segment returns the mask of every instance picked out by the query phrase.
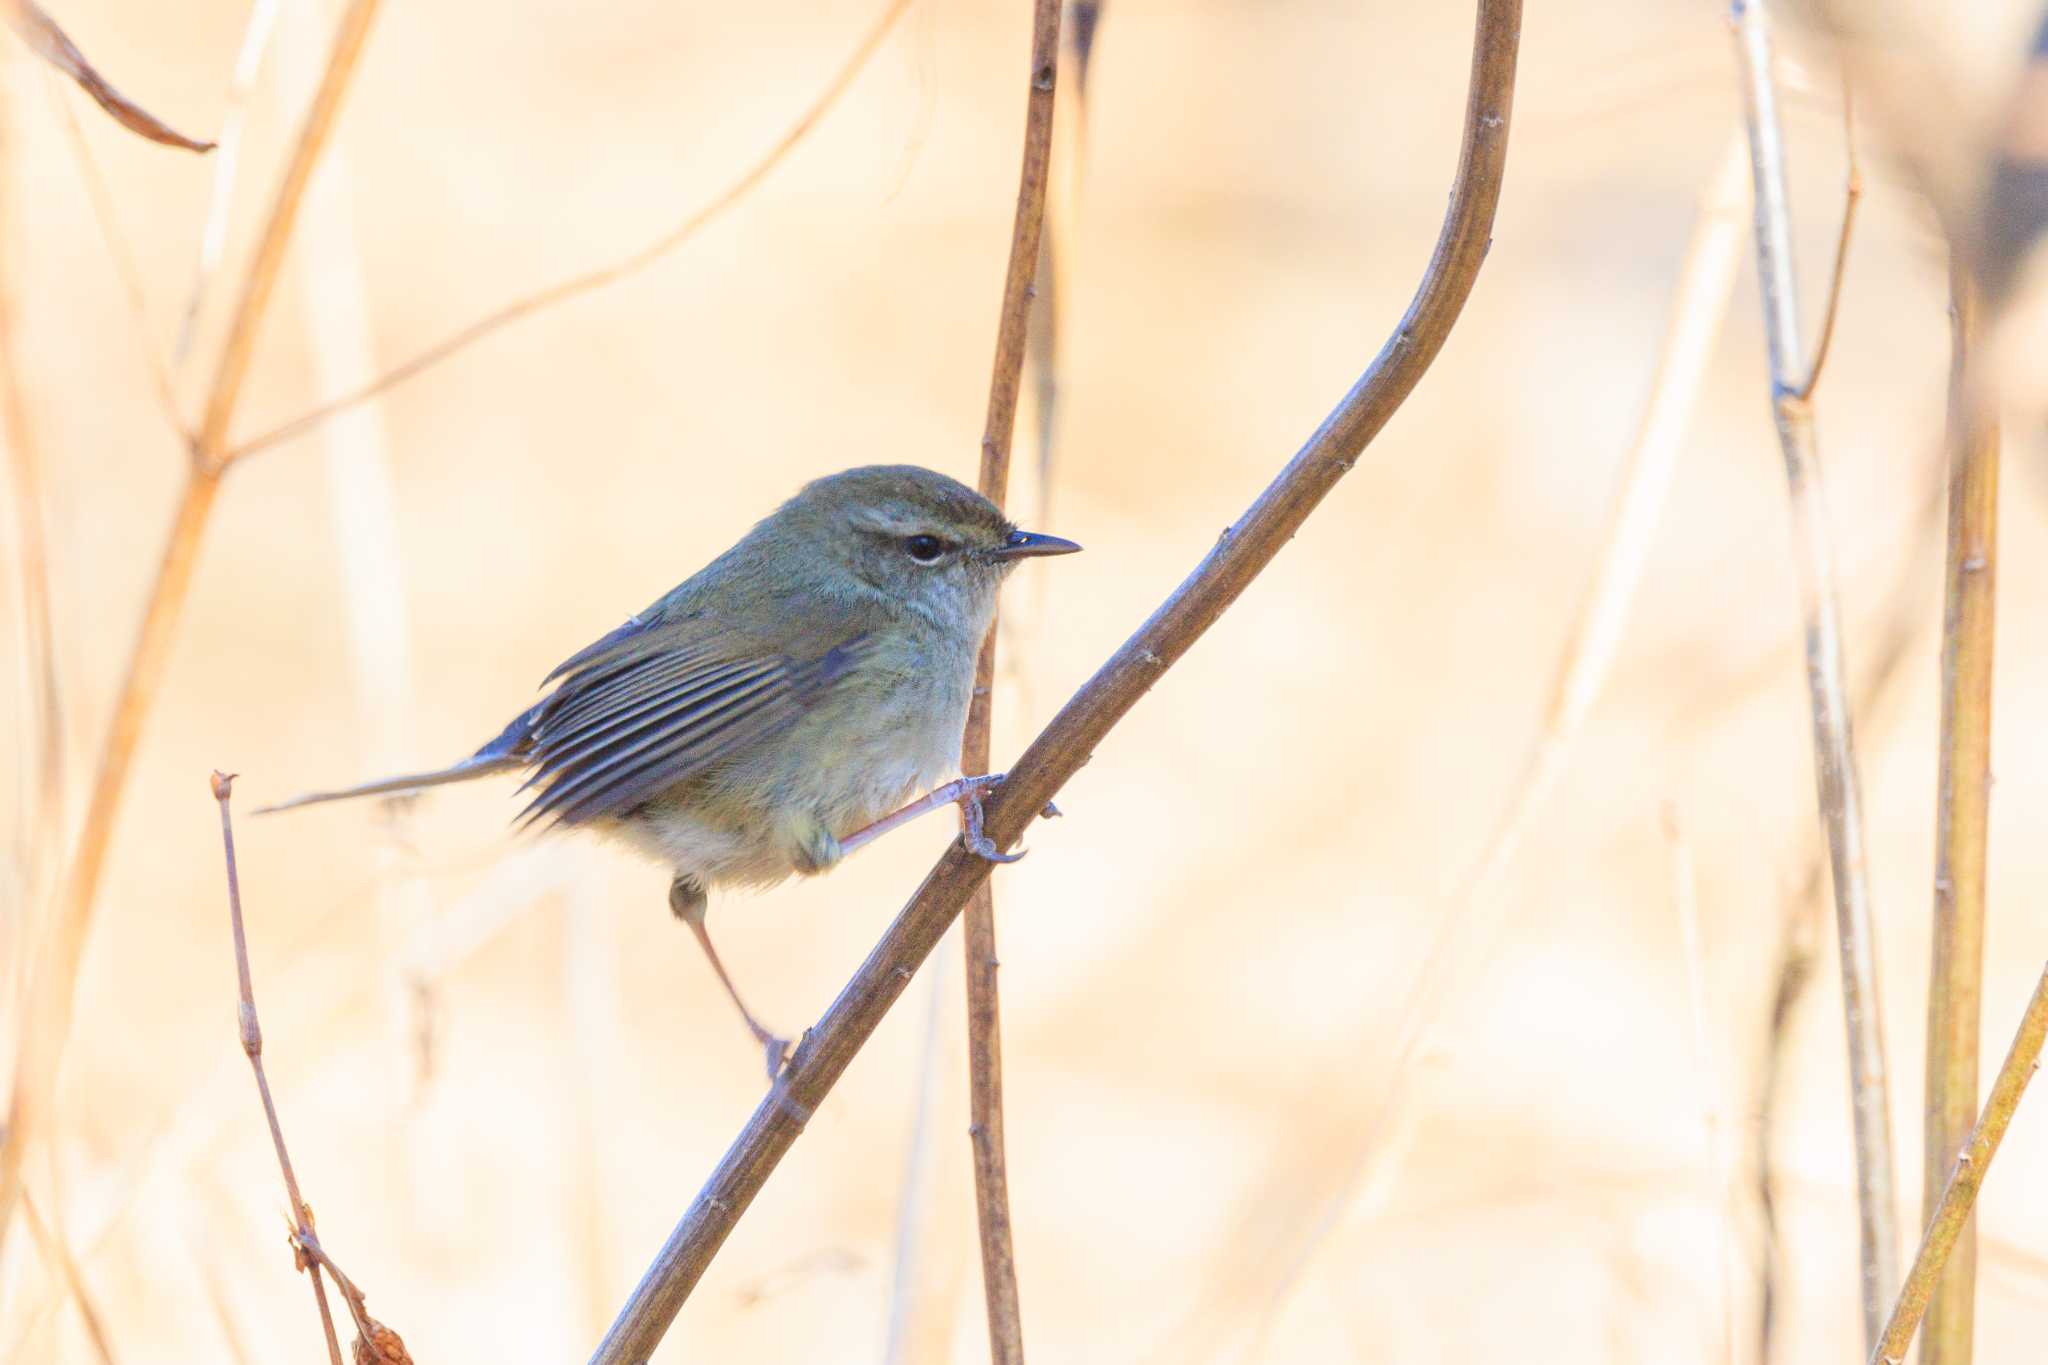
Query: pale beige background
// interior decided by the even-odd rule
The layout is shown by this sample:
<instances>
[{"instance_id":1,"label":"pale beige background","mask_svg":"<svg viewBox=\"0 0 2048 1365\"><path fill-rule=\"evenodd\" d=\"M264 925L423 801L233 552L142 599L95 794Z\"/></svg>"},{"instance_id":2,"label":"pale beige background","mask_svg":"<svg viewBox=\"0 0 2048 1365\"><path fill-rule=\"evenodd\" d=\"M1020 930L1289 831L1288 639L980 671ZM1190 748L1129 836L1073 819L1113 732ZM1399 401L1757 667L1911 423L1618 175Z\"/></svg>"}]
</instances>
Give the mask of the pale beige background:
<instances>
[{"instance_id":1,"label":"pale beige background","mask_svg":"<svg viewBox=\"0 0 2048 1365\"><path fill-rule=\"evenodd\" d=\"M1702 1123L1745 1137L1774 946L1816 836L1781 471L1769 432L1753 275L1746 264L1611 687L1509 879L1507 931L1452 998L1404 1109L1410 1151L1370 1217L1344 1195L1388 1072L1395 1021L1457 878L1507 795L1606 518L1695 203L1736 116L1730 49L1717 5L1532 4L1506 192L1486 273L1441 362L1343 487L1255 588L1105 743L999 886L1017 1246L1033 1356L1044 1361L1720 1360L1724 1262L1733 1258L1738 1344L1750 1339L1749 1200L1720 1193ZM386 401L411 681L395 705L366 705L345 640L343 579L320 440L279 447L232 474L128 794L84 971L53 1166L36 1161L124 1362L229 1359L225 1318L251 1360L315 1359L316 1325L283 1245L282 1198L238 1049L210 767L238 769L244 807L398 762L446 762L494 732L552 664L696 567L804 478L862 461L913 460L971 478L1017 163L1026 5L922 0L837 113L740 209L644 275L505 332ZM284 1120L325 1240L423 1361L580 1359L761 1092L758 1061L664 903L665 874L607 847L509 838L509 783L424 801L395 853L373 808L335 808L241 825L257 983ZM1010 755L1195 562L1350 383L1406 302L1441 215L1466 77L1468 5L1114 1L1101 33L1084 192L1071 230L1062 457L1045 526L1090 548L1020 575L996 749ZM784 130L872 20L874 0L674 5L622 0L588 6L387 5L340 127L376 357L392 364L502 299L638 245L714 194ZM1919 1065L1932 854L1937 566L1918 534L1947 357L1944 263L1930 220L1874 145L1841 333L1819 409L1854 664L1866 662L1911 554L1913 646L1890 705L1860 719L1908 1224L1916 1227ZM81 793L181 468L73 154L39 71L5 65L9 212L26 384L47 461L72 797ZM882 1360L932 974L926 974L814 1122L680 1319L667 1360ZM2006 484L1986 1053L1996 1059L2048 946L2043 497L2031 442L2017 438ZM1835 977L1827 959L1800 1013L1778 1140L1789 1256L1784 1359L1857 1356L1848 1131ZM816 1017L949 834L934 818L818 881L713 906L727 958L765 1016L792 1029ZM974 1360L984 1353L968 1187L957 943L947 943L903 1359ZM181 127L216 127L245 7L69 0L61 17L120 84ZM2048 1101L2028 1102L1986 1193L1981 1358L2021 1359L2048 1326ZM80 111L139 265L156 345L175 330L204 213L209 169ZM1826 64L1787 116L1812 306L1840 207L1840 131ZM315 397L302 292L286 279L237 429L267 428ZM0 1285L0 1353L29 1362L89 1358L17 1234ZM232 247L240 261L303 89L279 64L259 92ZM1692 1048L1665 810L1697 863L1713 1056ZM1954 38L1969 78L1929 116L1994 98L2028 6L2001 0ZM1338 1217L1261 1343L1261 1319L1311 1227Z\"/></svg>"}]
</instances>

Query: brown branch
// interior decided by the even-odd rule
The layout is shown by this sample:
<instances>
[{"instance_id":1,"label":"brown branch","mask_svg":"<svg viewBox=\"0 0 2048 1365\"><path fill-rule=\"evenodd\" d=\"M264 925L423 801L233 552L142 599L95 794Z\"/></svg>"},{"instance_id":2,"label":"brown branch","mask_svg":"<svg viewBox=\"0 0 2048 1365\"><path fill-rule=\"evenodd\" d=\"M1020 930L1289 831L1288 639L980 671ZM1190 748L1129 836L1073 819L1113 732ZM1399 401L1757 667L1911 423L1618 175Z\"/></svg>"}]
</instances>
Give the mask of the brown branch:
<instances>
[{"instance_id":1,"label":"brown branch","mask_svg":"<svg viewBox=\"0 0 2048 1365\"><path fill-rule=\"evenodd\" d=\"M341 1351L325 1289L323 1273L333 1276L359 1334L352 1353L357 1362L405 1361L404 1347L397 1335L368 1315L364 1307L365 1295L334 1262L315 1234L312 1212L300 1193L263 1061L263 1038L254 998L241 899L231 811L232 774L212 773L210 788L219 808L238 987L238 1030L241 1046L251 1066L288 1199L295 1267L309 1274L332 1365L342 1365Z\"/></svg>"},{"instance_id":2,"label":"brown branch","mask_svg":"<svg viewBox=\"0 0 2048 1365\"><path fill-rule=\"evenodd\" d=\"M970 1087L970 1131L985 1298L992 1365L1022 1365L1024 1358L1021 1312L1008 1196L1002 1088L998 960L992 888L984 877L966 905L964 935ZM1001 507L1006 499L1014 431L1041 240L1051 156L1062 0L1032 0L1033 22L1021 169L981 446L979 490ZM997 631L993 624L978 655L974 688L963 737L961 767L967 774L989 771Z\"/></svg>"},{"instance_id":3,"label":"brown branch","mask_svg":"<svg viewBox=\"0 0 2048 1365\"><path fill-rule=\"evenodd\" d=\"M1835 333L1853 227L1863 191L1863 181L1855 134L1851 79L1845 63L1842 74L1842 114L1847 166L1843 210L1820 333L1814 356L1798 395L1802 402L1810 401L1824 369Z\"/></svg>"},{"instance_id":4,"label":"brown branch","mask_svg":"<svg viewBox=\"0 0 2048 1365\"><path fill-rule=\"evenodd\" d=\"M885 9L823 90L795 123L738 179L672 229L623 258L567 278L504 305L461 328L379 376L235 446L231 458L239 459L302 435L333 416L415 378L507 326L562 303L613 284L658 262L740 201L772 172L840 100L913 0L889 0Z\"/></svg>"},{"instance_id":5,"label":"brown branch","mask_svg":"<svg viewBox=\"0 0 2048 1365\"><path fill-rule=\"evenodd\" d=\"M321 83L305 118L251 263L198 433L191 444L191 464L110 717L99 766L58 904L49 949L37 964L23 1016L24 1035L5 1134L0 1137L0 1229L4 1229L17 1191L23 1147L50 1103L69 1032L77 973L90 930L98 884L141 729L163 677L221 478L231 459L225 452L225 435L253 355L254 339L272 291L307 182L332 129L379 0L352 0L341 19Z\"/></svg>"},{"instance_id":6,"label":"brown branch","mask_svg":"<svg viewBox=\"0 0 2048 1365\"><path fill-rule=\"evenodd\" d=\"M1897 1277L1896 1199L1886 1069L1859 780L1852 733L1838 603L1811 404L1799 398L1794 379L1800 351L1783 138L1778 116L1767 18L1763 0L1736 0L1734 11L1756 198L1756 238L1768 347L1773 412L1788 482L1801 609L1805 631L1818 806L1828 843L1837 921L1858 1178L1861 1291L1867 1342L1875 1341Z\"/></svg>"},{"instance_id":7,"label":"brown branch","mask_svg":"<svg viewBox=\"0 0 2048 1365\"><path fill-rule=\"evenodd\" d=\"M1951 262L1953 332L1948 421L1949 501L1943 629L1936 853L1924 1120L1923 1209L1936 1206L1951 1163L1972 1129L1978 1095L1991 739L1999 464L1999 429L1968 392L1969 370L1980 336L1980 301L1967 265L1956 255ZM1964 1227L1928 1308L1921 1365L1969 1365L1973 1348L1976 1242L1974 1224Z\"/></svg>"},{"instance_id":8,"label":"brown branch","mask_svg":"<svg viewBox=\"0 0 2048 1365\"><path fill-rule=\"evenodd\" d=\"M49 64L78 83L111 117L134 133L156 143L201 153L212 150L215 144L182 135L126 98L99 73L58 25L32 0L5 0L6 18L25 43Z\"/></svg>"},{"instance_id":9,"label":"brown branch","mask_svg":"<svg viewBox=\"0 0 2048 1365\"><path fill-rule=\"evenodd\" d=\"M332 1365L341 1365L341 1353L327 1300L319 1263L308 1256L305 1248L317 1243L312 1230L312 1213L301 1195L263 1063L263 1038L254 1000L241 901L230 804L233 775L214 772L209 785L219 807L226 872L226 879L239 992L238 1027L239 1041L251 1067L286 1190L297 1268L309 1273Z\"/></svg>"},{"instance_id":10,"label":"brown branch","mask_svg":"<svg viewBox=\"0 0 2048 1365\"><path fill-rule=\"evenodd\" d=\"M1401 405L1439 353L1475 281L1487 251L1505 165L1521 10L1519 0L1479 0L1470 82L1457 171L1444 226L1414 300L1378 355L1317 431L1167 600L1073 697L1025 751L987 802L985 832L1002 849L1010 846L1116 725L1232 604L1300 528ZM646 1360L738 1221L802 1130L803 1119L829 1092L975 889L990 875L991 863L957 843L944 855L815 1028L801 1042L775 1092L763 1100L676 1227L592 1359L599 1365Z\"/></svg>"},{"instance_id":11,"label":"brown branch","mask_svg":"<svg viewBox=\"0 0 2048 1365\"><path fill-rule=\"evenodd\" d=\"M1898 1299L1869 1358L1872 1365L1901 1365L1947 1260L1970 1219L1974 1203L2023 1092L2038 1067L2044 1039L2048 1039L2048 970L2043 970L1980 1116L1956 1158Z\"/></svg>"}]
</instances>

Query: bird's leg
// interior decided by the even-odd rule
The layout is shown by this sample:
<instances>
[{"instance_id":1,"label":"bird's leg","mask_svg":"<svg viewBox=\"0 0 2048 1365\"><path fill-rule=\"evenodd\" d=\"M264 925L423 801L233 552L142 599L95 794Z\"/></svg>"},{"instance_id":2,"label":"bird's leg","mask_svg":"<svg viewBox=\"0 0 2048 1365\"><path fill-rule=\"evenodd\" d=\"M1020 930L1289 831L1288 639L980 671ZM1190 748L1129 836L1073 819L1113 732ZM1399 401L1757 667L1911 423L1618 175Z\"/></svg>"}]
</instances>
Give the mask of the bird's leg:
<instances>
[{"instance_id":1,"label":"bird's leg","mask_svg":"<svg viewBox=\"0 0 2048 1365\"><path fill-rule=\"evenodd\" d=\"M842 856L923 814L950 804L957 804L962 808L965 844L969 850L989 860L1001 863L1016 862L1024 856L1022 852L1013 855L1001 853L983 830L982 798L986 789L1002 781L1005 774L988 774L972 777L964 777L944 785L839 841ZM1042 818L1056 818L1061 812L1049 801L1041 813Z\"/></svg>"},{"instance_id":2,"label":"bird's leg","mask_svg":"<svg viewBox=\"0 0 2048 1365\"><path fill-rule=\"evenodd\" d=\"M971 799L978 810L980 790L1001 781L1003 774L991 774L972 777L963 777L940 787L839 841L842 852L848 853L922 815L956 802L964 804Z\"/></svg>"},{"instance_id":3,"label":"bird's leg","mask_svg":"<svg viewBox=\"0 0 2048 1365\"><path fill-rule=\"evenodd\" d=\"M777 1078L789 1053L789 1041L770 1032L755 1017L741 999L710 939L704 921L709 898L702 886L694 880L678 877L672 882L669 899L673 913L691 929L716 976L755 1039L764 1049L767 1069L771 1082Z\"/></svg>"}]
</instances>

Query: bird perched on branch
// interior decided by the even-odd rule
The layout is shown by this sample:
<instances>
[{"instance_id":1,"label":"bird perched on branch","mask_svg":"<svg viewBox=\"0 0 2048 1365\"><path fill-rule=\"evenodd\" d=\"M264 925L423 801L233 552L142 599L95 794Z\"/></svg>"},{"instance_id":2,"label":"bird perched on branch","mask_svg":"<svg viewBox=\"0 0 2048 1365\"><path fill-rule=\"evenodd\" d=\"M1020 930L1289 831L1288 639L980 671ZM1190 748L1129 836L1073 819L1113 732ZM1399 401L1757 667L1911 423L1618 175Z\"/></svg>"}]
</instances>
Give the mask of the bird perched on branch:
<instances>
[{"instance_id":1,"label":"bird perched on branch","mask_svg":"<svg viewBox=\"0 0 2048 1365\"><path fill-rule=\"evenodd\" d=\"M447 768L306 795L266 809L277 810L352 797L397 794L502 772L525 771L533 797L522 818L527 825L586 827L613 834L673 869L669 906L690 926L716 974L777 1071L786 1047L745 1008L703 926L711 887L764 885L828 870L854 848L918 814L959 800L968 812L968 844L985 857L1007 860L979 831L980 792L999 777L969 776L896 809L956 767L980 644L992 623L998 586L1022 558L1076 552L1071 541L1015 529L992 501L946 476L910 465L854 468L810 483L697 574L553 670L546 695L471 756Z\"/></svg>"}]
</instances>

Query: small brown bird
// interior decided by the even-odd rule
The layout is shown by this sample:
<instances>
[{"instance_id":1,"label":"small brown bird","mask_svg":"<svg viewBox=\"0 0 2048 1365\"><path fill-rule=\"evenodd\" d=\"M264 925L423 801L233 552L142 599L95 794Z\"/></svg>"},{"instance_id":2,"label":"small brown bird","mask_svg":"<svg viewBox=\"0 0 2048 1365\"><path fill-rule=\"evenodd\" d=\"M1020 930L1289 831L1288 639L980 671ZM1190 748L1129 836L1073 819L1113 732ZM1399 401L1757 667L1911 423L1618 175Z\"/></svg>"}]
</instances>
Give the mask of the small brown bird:
<instances>
[{"instance_id":1,"label":"small brown bird","mask_svg":"<svg viewBox=\"0 0 2048 1365\"><path fill-rule=\"evenodd\" d=\"M970 844L987 857L1003 858L978 830L979 792L998 777L967 777L895 809L956 768L979 645L991 626L998 586L1020 559L1078 551L1071 541L1015 529L991 501L947 476L909 465L854 468L810 483L703 570L553 670L548 693L470 757L448 768L299 797L270 810L367 795L398 793L522 769L534 794L522 820L610 832L673 869L669 906L693 930L718 977L776 1070L786 1048L743 1005L703 926L710 887L762 885L829 870L849 851L922 812L959 800L968 807Z\"/></svg>"}]
</instances>

